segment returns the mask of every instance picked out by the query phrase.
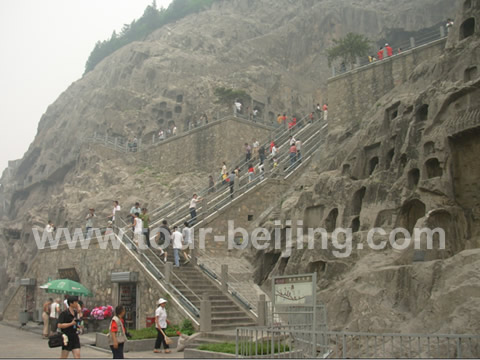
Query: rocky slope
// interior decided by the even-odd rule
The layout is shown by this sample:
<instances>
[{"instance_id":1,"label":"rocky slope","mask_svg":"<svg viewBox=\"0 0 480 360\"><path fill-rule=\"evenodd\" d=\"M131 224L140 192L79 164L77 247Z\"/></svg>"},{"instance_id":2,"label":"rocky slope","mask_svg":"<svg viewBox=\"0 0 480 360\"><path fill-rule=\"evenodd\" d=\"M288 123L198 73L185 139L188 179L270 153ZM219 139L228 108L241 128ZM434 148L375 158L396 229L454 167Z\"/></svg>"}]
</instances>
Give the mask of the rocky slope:
<instances>
[{"instance_id":1,"label":"rocky slope","mask_svg":"<svg viewBox=\"0 0 480 360\"><path fill-rule=\"evenodd\" d=\"M152 165L151 173L138 173L144 166L127 159L110 159L99 152L89 153L81 138L96 131L122 137L136 136L148 139L160 129L175 124L182 130L186 123L199 117L204 111L211 119L226 108L215 104L214 88L221 86L246 89L269 121L280 111L305 112L315 103L326 101L325 80L330 74L323 52L333 39L352 31L363 33L377 40L390 28L402 28L413 31L436 24L453 12L455 2L446 0L402 1L359 0L355 1L270 0L256 1L217 1L211 10L190 16L175 24L156 31L143 41L130 44L105 59L93 71L74 83L50 106L40 120L35 139L14 169L5 172L2 178L2 199L4 203L0 249L0 279L0 293L25 270L35 251L30 235L30 228L35 225L43 226L49 217L58 224L79 225L85 208L92 206L101 209L108 208L113 195L128 206L134 198L156 204L173 194L158 188L158 176L165 176L169 185L178 180Z\"/></svg>"},{"instance_id":2,"label":"rocky slope","mask_svg":"<svg viewBox=\"0 0 480 360\"><path fill-rule=\"evenodd\" d=\"M257 279L269 290L269 277L278 274L305 273L315 271L319 273L318 294L327 307L330 328L337 330L448 333L479 333L480 327L478 322L480 298L480 238L478 218L480 209L478 179L480 172L479 152L480 120L480 80L477 69L480 57L480 35L478 23L471 27L471 19L480 15L480 3L460 0L454 28L450 31L444 55L421 63L409 77L408 81L381 98L373 108L361 118L342 123L331 121L329 138L311 168L283 200L281 212L283 220L303 220L306 227L333 229L337 227L353 228L353 249L351 257L339 258L334 256L331 241L328 250L321 250L321 239L316 237L315 250L294 250L290 259L281 258L279 251L272 250L251 255L258 263L262 258L270 267L258 267ZM380 227L389 232L398 226L413 232L413 228L440 227L445 230L445 250L438 250L438 239L434 238L434 250L425 250L425 243L417 250L411 245L402 250L387 245L384 251L368 250L367 233L373 227ZM383 240L388 242L388 235L374 237L376 245ZM390 117L392 107L398 110L396 116Z\"/></svg>"}]
</instances>

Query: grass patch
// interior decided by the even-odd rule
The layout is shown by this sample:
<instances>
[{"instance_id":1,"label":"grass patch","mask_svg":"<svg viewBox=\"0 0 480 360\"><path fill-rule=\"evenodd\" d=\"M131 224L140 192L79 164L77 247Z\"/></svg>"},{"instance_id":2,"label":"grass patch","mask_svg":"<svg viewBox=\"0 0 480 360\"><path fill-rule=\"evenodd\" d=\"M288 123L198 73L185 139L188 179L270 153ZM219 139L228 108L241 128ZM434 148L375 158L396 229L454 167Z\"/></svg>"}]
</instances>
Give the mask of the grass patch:
<instances>
[{"instance_id":1,"label":"grass patch","mask_svg":"<svg viewBox=\"0 0 480 360\"><path fill-rule=\"evenodd\" d=\"M256 343L252 342L243 345L244 347L242 352L244 356L264 355L271 354L271 342ZM232 354L236 354L236 343L227 342L225 343L203 344L198 347L199 350ZM282 345L274 344L274 353L285 352L289 351L290 349L289 345L281 344ZM257 351L255 347L255 346L257 346Z\"/></svg>"}]
</instances>

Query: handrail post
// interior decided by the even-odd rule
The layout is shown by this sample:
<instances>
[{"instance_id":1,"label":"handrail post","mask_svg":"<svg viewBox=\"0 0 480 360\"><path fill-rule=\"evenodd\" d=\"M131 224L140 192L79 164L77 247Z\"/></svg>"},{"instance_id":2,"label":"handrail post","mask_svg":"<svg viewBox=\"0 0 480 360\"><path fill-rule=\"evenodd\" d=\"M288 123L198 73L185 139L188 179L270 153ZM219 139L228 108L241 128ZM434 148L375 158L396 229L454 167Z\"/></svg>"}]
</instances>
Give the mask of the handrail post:
<instances>
[{"instance_id":1,"label":"handrail post","mask_svg":"<svg viewBox=\"0 0 480 360\"><path fill-rule=\"evenodd\" d=\"M191 250L191 262L194 266L197 265L198 265L198 250L196 246L194 244L194 246Z\"/></svg>"},{"instance_id":2,"label":"handrail post","mask_svg":"<svg viewBox=\"0 0 480 360\"><path fill-rule=\"evenodd\" d=\"M166 283L170 283L171 281L171 276L173 269L173 263L171 262L166 262L165 265L165 281Z\"/></svg>"},{"instance_id":3,"label":"handrail post","mask_svg":"<svg viewBox=\"0 0 480 360\"><path fill-rule=\"evenodd\" d=\"M105 136L105 145L108 145L108 133L106 133Z\"/></svg>"},{"instance_id":4,"label":"handrail post","mask_svg":"<svg viewBox=\"0 0 480 360\"><path fill-rule=\"evenodd\" d=\"M221 267L221 281L222 291L226 293L227 291L228 293L228 264L222 264Z\"/></svg>"},{"instance_id":5,"label":"handrail post","mask_svg":"<svg viewBox=\"0 0 480 360\"><path fill-rule=\"evenodd\" d=\"M212 330L211 311L211 301L210 301L208 293L204 293L200 304L200 331L203 332L209 332Z\"/></svg>"},{"instance_id":6,"label":"handrail post","mask_svg":"<svg viewBox=\"0 0 480 360\"><path fill-rule=\"evenodd\" d=\"M208 202L206 198L203 198L201 201L202 216L202 220L205 220L208 215Z\"/></svg>"},{"instance_id":7,"label":"handrail post","mask_svg":"<svg viewBox=\"0 0 480 360\"><path fill-rule=\"evenodd\" d=\"M257 324L257 325L262 327L267 325L266 322L266 304L265 295L261 294L259 297L257 308L258 317Z\"/></svg>"}]
</instances>

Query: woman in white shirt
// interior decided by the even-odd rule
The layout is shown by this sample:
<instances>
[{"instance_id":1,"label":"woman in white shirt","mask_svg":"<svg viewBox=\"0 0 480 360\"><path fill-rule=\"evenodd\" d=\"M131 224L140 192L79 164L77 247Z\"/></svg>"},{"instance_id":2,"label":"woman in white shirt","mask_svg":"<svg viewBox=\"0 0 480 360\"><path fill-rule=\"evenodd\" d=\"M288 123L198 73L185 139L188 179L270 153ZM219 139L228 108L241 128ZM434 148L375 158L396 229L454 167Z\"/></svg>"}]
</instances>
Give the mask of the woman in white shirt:
<instances>
[{"instance_id":1,"label":"woman in white shirt","mask_svg":"<svg viewBox=\"0 0 480 360\"><path fill-rule=\"evenodd\" d=\"M161 353L161 349L162 343L166 353L170 353L169 346L165 341L165 331L169 322L167 319L167 313L165 308L167 300L160 298L157 303L157 308L155 314L155 324L157 332L157 337L154 350L154 353Z\"/></svg>"}]
</instances>

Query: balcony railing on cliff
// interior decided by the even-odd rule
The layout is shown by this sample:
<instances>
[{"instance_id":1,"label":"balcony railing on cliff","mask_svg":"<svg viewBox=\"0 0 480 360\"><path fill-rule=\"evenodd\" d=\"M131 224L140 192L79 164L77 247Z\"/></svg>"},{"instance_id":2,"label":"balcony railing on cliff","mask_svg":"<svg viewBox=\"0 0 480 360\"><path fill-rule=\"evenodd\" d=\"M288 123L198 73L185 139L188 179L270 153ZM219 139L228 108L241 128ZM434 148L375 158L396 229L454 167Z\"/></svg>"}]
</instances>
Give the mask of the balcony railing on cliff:
<instances>
[{"instance_id":1,"label":"balcony railing on cliff","mask_svg":"<svg viewBox=\"0 0 480 360\"><path fill-rule=\"evenodd\" d=\"M357 62L353 66L353 68L349 69L343 64L336 64L332 66L332 77L338 76L353 71L380 63L404 55L412 50L438 41L446 38L448 32L444 26L442 26L437 30L433 30L416 37L410 37L409 41L398 44L390 44L393 48L393 55L388 57L385 48L384 51L384 58L381 60L377 59L370 62L368 57L362 58L357 58ZM377 56L377 50L373 51L371 55Z\"/></svg>"},{"instance_id":2,"label":"balcony railing on cliff","mask_svg":"<svg viewBox=\"0 0 480 360\"><path fill-rule=\"evenodd\" d=\"M88 136L83 139L85 142L96 143L120 152L133 152L133 153L142 151L151 146L162 144L176 138L176 136L184 136L195 132L213 124L227 119L233 117L273 128L273 123L267 121L265 113L257 115L247 114L234 108L232 112L217 112L215 116L212 120L205 120L196 125L190 124L189 127L182 132L176 134L164 132L163 137L158 134L153 134L149 137L142 136L137 139L128 139L124 137L114 136L97 132L94 132L93 136Z\"/></svg>"}]
</instances>

